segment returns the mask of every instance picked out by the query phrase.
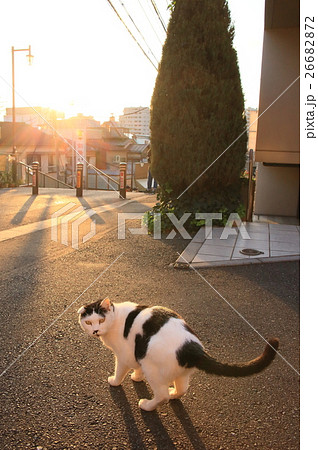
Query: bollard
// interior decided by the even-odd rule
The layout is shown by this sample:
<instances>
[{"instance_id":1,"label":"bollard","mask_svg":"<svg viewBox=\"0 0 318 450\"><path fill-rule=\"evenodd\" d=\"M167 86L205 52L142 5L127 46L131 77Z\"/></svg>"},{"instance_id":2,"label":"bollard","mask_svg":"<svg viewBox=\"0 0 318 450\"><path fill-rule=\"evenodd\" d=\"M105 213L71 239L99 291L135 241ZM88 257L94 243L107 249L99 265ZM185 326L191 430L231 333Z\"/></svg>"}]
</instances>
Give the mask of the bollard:
<instances>
[{"instance_id":1,"label":"bollard","mask_svg":"<svg viewBox=\"0 0 318 450\"><path fill-rule=\"evenodd\" d=\"M38 195L39 181L39 162L32 162L32 195Z\"/></svg>"},{"instance_id":2,"label":"bollard","mask_svg":"<svg viewBox=\"0 0 318 450\"><path fill-rule=\"evenodd\" d=\"M125 199L126 199L126 170L127 166L126 163L120 163L119 185L119 197Z\"/></svg>"},{"instance_id":3,"label":"bollard","mask_svg":"<svg viewBox=\"0 0 318 450\"><path fill-rule=\"evenodd\" d=\"M77 176L76 181L77 179L76 186L76 196L78 197L82 197L83 195L83 163L77 163Z\"/></svg>"}]
</instances>

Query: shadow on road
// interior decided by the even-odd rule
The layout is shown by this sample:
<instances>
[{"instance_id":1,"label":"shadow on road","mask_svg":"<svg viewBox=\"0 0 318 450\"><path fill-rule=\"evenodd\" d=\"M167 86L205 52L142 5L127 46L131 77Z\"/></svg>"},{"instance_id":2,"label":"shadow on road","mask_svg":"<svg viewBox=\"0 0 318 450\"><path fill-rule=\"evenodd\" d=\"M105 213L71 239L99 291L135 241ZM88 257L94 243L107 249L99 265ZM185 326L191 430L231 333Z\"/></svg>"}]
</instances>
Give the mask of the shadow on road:
<instances>
[{"instance_id":1,"label":"shadow on road","mask_svg":"<svg viewBox=\"0 0 318 450\"><path fill-rule=\"evenodd\" d=\"M113 400L115 404L119 406L121 412L124 420L131 445L131 449L137 449L146 450L143 440L137 426L134 416L133 412L127 398L124 390L122 386L114 387L109 386L109 390Z\"/></svg>"},{"instance_id":2,"label":"shadow on road","mask_svg":"<svg viewBox=\"0 0 318 450\"><path fill-rule=\"evenodd\" d=\"M85 209L93 209L94 211L94 208L89 204L87 200L82 197L79 197L78 199L79 201ZM102 217L96 213L94 215L95 220L94 218L96 224L104 224L105 222L103 218L102 220Z\"/></svg>"},{"instance_id":3,"label":"shadow on road","mask_svg":"<svg viewBox=\"0 0 318 450\"><path fill-rule=\"evenodd\" d=\"M11 282L12 288L8 290L8 293L3 301L3 308L10 304L10 315L9 320L0 321L1 330L10 334L13 346L19 344L22 348L33 341L34 337L39 333L33 325L32 318L26 312L31 308L40 309L40 305L35 299L34 304L30 303L33 293L36 292L39 281L40 271L32 273L32 278L27 278L29 282L20 282L20 276L19 269L23 267L24 271L22 277L28 277L28 272L33 270L31 268L34 263L39 260L44 252L44 233L36 232L28 235L24 240L22 246L17 245L14 250L7 259L2 275L4 275L4 283L6 283L6 273L12 271L14 277ZM21 315L30 333L29 337L25 335L21 336L20 329L20 325ZM42 209L38 220L44 220L49 210L52 200L51 198L43 210ZM31 199L25 203L31 204Z\"/></svg>"},{"instance_id":4,"label":"shadow on road","mask_svg":"<svg viewBox=\"0 0 318 450\"><path fill-rule=\"evenodd\" d=\"M16 225L21 223L23 220L29 209L35 200L36 200L37 196L33 195L30 197L29 197L27 201L21 206L20 210L16 213L14 217L12 218L11 223Z\"/></svg>"},{"instance_id":5,"label":"shadow on road","mask_svg":"<svg viewBox=\"0 0 318 450\"><path fill-rule=\"evenodd\" d=\"M156 411L151 412L141 411L141 414L145 424L150 431L155 439L158 448L170 449L175 449L176 447L169 435ZM191 419L180 400L173 400L168 403L181 424L193 447L198 450L206 450L206 447L202 441L193 424ZM145 383L134 383L134 385L136 392L140 398L151 398L152 396Z\"/></svg>"},{"instance_id":6,"label":"shadow on road","mask_svg":"<svg viewBox=\"0 0 318 450\"><path fill-rule=\"evenodd\" d=\"M299 315L300 314L299 283L299 262L295 261L296 262L274 263L259 264L247 266L241 266L225 268L223 271L224 275L230 274L236 276L238 276L247 281L246 286L257 285L262 290L269 292L269 293L282 301ZM286 289L286 280L290 287L290 289ZM203 275L206 276L207 271L202 271ZM292 291L294 295L290 295Z\"/></svg>"},{"instance_id":7,"label":"shadow on road","mask_svg":"<svg viewBox=\"0 0 318 450\"><path fill-rule=\"evenodd\" d=\"M191 443L196 450L207 450L191 420L191 419L183 405L180 400L173 400L168 403L180 422Z\"/></svg>"},{"instance_id":8,"label":"shadow on road","mask_svg":"<svg viewBox=\"0 0 318 450\"><path fill-rule=\"evenodd\" d=\"M155 440L158 448L168 450L176 448L167 431L162 423L161 419L156 411L149 412L141 410L141 415L144 422L148 429L150 430L151 434ZM143 382L139 383L134 383L133 385L137 394L141 398L152 398L152 393L148 390L147 385Z\"/></svg>"}]
</instances>

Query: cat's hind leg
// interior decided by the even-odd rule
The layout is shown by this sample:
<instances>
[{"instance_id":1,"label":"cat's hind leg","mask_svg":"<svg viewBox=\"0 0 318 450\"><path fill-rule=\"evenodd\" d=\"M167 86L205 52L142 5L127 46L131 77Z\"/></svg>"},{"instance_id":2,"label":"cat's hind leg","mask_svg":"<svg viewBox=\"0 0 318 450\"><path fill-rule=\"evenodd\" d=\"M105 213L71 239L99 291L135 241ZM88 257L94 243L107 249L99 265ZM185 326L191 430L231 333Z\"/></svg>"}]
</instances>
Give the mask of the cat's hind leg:
<instances>
[{"instance_id":1,"label":"cat's hind leg","mask_svg":"<svg viewBox=\"0 0 318 450\"><path fill-rule=\"evenodd\" d=\"M186 393L189 386L190 377L190 373L185 373L187 374L182 375L175 379L174 384L174 388L169 388L169 395L170 399L177 399L181 397Z\"/></svg>"},{"instance_id":2,"label":"cat's hind leg","mask_svg":"<svg viewBox=\"0 0 318 450\"><path fill-rule=\"evenodd\" d=\"M168 385L163 385L154 387L151 383L149 383L152 388L154 393L154 397L151 400L147 399L141 399L139 402L139 407L144 410L147 411L151 411L155 410L158 406L166 402L168 402L169 398L169 396Z\"/></svg>"},{"instance_id":3,"label":"cat's hind leg","mask_svg":"<svg viewBox=\"0 0 318 450\"><path fill-rule=\"evenodd\" d=\"M136 382L139 382L144 380L144 375L141 367L139 368L134 370L134 371L131 375L131 379Z\"/></svg>"},{"instance_id":4,"label":"cat's hind leg","mask_svg":"<svg viewBox=\"0 0 318 450\"><path fill-rule=\"evenodd\" d=\"M141 399L139 402L139 407L146 411L151 411L157 408L161 404L169 401L169 384L164 381L161 376L159 372L154 372L148 368L146 370L143 365L143 370L146 378L153 392L154 396L151 400L147 399Z\"/></svg>"}]
</instances>

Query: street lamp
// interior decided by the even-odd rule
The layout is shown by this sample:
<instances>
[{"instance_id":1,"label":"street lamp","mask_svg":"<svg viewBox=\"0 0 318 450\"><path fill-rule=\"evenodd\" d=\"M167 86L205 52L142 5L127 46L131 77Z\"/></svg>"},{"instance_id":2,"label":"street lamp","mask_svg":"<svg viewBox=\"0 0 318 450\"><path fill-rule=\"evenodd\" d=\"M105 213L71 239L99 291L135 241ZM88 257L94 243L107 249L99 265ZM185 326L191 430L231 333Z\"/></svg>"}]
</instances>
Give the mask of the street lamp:
<instances>
[{"instance_id":1,"label":"street lamp","mask_svg":"<svg viewBox=\"0 0 318 450\"><path fill-rule=\"evenodd\" d=\"M26 49L15 49L12 45L12 171L13 183L16 184L17 182L17 162L16 158L17 158L16 154L15 123L15 79L14 58L14 53L18 51L27 51L28 53L27 57L30 65L32 64L32 60L33 56L31 53L31 45Z\"/></svg>"}]
</instances>

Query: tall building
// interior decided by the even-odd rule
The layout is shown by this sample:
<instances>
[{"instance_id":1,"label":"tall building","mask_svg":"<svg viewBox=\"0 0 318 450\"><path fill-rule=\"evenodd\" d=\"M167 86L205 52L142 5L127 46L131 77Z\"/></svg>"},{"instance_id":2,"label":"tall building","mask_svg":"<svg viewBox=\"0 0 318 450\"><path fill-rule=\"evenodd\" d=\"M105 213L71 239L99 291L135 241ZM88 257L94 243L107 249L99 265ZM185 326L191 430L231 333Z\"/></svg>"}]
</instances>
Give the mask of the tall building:
<instances>
[{"instance_id":1,"label":"tall building","mask_svg":"<svg viewBox=\"0 0 318 450\"><path fill-rule=\"evenodd\" d=\"M150 111L149 107L143 107L130 107L124 108L124 115L119 116L119 120L120 126L124 128L129 129L129 133L133 134L137 136L148 137L150 136Z\"/></svg>"}]
</instances>

